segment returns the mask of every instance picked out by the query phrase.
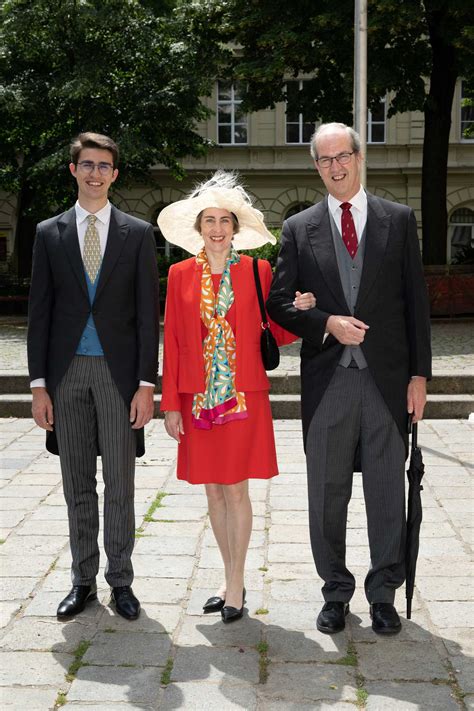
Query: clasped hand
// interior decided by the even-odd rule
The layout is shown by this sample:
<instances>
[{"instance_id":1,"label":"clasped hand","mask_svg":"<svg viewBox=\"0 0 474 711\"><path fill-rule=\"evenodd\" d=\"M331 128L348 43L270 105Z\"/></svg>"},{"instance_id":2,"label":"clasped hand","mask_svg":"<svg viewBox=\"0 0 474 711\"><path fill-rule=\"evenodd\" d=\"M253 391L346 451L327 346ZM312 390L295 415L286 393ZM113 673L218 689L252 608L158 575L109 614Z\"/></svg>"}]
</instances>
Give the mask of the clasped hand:
<instances>
[{"instance_id":1,"label":"clasped hand","mask_svg":"<svg viewBox=\"0 0 474 711\"><path fill-rule=\"evenodd\" d=\"M302 293L296 290L295 294L295 298L293 302L293 306L299 310L308 310L316 306L316 297L310 292Z\"/></svg>"},{"instance_id":2,"label":"clasped hand","mask_svg":"<svg viewBox=\"0 0 474 711\"><path fill-rule=\"evenodd\" d=\"M331 315L328 319L326 326L326 331L331 334L343 345L360 345L364 340L366 332L370 327L362 321L351 316Z\"/></svg>"}]
</instances>

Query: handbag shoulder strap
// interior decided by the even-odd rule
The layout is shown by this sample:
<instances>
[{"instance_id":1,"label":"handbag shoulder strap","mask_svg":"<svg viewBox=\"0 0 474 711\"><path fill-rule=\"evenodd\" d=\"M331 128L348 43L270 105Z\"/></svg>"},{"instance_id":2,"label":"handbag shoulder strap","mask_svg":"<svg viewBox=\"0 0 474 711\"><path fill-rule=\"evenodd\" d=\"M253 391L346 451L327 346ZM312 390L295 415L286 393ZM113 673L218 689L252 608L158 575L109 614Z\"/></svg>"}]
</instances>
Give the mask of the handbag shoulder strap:
<instances>
[{"instance_id":1,"label":"handbag shoulder strap","mask_svg":"<svg viewBox=\"0 0 474 711\"><path fill-rule=\"evenodd\" d=\"M264 325L268 326L268 322L264 303L262 290L260 280L258 269L258 258L253 256L253 268L256 288L262 320L262 328Z\"/></svg>"}]
</instances>

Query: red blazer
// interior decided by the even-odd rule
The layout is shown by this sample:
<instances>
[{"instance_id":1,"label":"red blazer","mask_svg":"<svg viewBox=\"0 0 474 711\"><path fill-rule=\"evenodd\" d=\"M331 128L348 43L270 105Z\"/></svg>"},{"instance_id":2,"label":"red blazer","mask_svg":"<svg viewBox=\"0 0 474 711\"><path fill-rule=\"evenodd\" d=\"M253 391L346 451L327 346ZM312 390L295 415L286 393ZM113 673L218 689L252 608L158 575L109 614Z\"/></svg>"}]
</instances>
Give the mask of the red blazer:
<instances>
[{"instance_id":1,"label":"red blazer","mask_svg":"<svg viewBox=\"0 0 474 711\"><path fill-rule=\"evenodd\" d=\"M162 411L181 410L180 393L190 393L203 392L205 388L205 371L202 347L200 307L202 266L192 257L170 267L168 279L164 329L164 356L161 407ZM253 273L252 258L241 254L240 263L231 266L231 277L235 297L236 321L236 390L243 391L269 390L270 384L262 363L260 350L261 318ZM272 279L271 266L266 260L259 260L259 271L264 299L268 296ZM297 336L287 331L270 320L271 329L279 345L287 344L296 340Z\"/></svg>"}]
</instances>

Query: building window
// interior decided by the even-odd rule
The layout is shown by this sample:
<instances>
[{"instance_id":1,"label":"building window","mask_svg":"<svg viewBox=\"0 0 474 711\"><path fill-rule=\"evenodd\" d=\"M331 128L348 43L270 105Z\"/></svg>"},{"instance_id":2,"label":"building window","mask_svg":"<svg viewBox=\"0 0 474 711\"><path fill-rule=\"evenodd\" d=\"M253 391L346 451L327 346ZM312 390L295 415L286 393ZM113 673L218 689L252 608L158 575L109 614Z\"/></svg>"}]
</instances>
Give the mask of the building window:
<instances>
[{"instance_id":1,"label":"building window","mask_svg":"<svg viewBox=\"0 0 474 711\"><path fill-rule=\"evenodd\" d=\"M246 144L248 139L247 115L241 111L242 96L242 85L237 82L233 83L224 81L218 81L217 100L218 136L218 143L234 145L237 144Z\"/></svg>"},{"instance_id":2,"label":"building window","mask_svg":"<svg viewBox=\"0 0 474 711\"><path fill-rule=\"evenodd\" d=\"M450 217L450 228L449 232L450 238L448 244L448 260L452 263L462 263L474 256L474 210L467 207L463 207L455 210Z\"/></svg>"},{"instance_id":3,"label":"building window","mask_svg":"<svg viewBox=\"0 0 474 711\"><path fill-rule=\"evenodd\" d=\"M386 137L386 100L385 97L380 100L376 108L368 111L367 132L367 143L371 144L378 143L385 143Z\"/></svg>"},{"instance_id":4,"label":"building window","mask_svg":"<svg viewBox=\"0 0 474 711\"><path fill-rule=\"evenodd\" d=\"M286 144L304 144L309 143L314 130L314 123L305 120L304 115L292 107L298 106L299 94L303 87L303 80L286 82Z\"/></svg>"},{"instance_id":5,"label":"building window","mask_svg":"<svg viewBox=\"0 0 474 711\"><path fill-rule=\"evenodd\" d=\"M465 80L461 84L461 99L460 122L460 132L462 141L474 141L474 94L468 91Z\"/></svg>"},{"instance_id":6,"label":"building window","mask_svg":"<svg viewBox=\"0 0 474 711\"><path fill-rule=\"evenodd\" d=\"M292 216L312 206L312 203L308 202L300 202L291 206L287 211L285 215L284 219L287 219Z\"/></svg>"}]
</instances>

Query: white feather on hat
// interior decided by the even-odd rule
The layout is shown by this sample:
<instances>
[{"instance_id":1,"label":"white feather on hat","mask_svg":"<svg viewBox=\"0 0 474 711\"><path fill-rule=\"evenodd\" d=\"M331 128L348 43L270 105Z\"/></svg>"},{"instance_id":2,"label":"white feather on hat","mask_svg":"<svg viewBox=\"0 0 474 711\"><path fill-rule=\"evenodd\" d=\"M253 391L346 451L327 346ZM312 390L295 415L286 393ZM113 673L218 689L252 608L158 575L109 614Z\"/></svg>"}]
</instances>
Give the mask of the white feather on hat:
<instances>
[{"instance_id":1,"label":"white feather on hat","mask_svg":"<svg viewBox=\"0 0 474 711\"><path fill-rule=\"evenodd\" d=\"M218 171L212 178L202 185L198 186L189 197L171 204L162 209L157 220L158 226L167 241L180 247L193 254L198 254L203 246L203 238L195 228L195 223L199 213L208 208L218 208L227 210L235 215L239 224L239 231L233 236L233 245L236 250L254 249L267 243L276 244L276 239L265 226L263 214L257 209L253 207L249 197L243 188L237 184L235 174Z\"/></svg>"}]
</instances>

